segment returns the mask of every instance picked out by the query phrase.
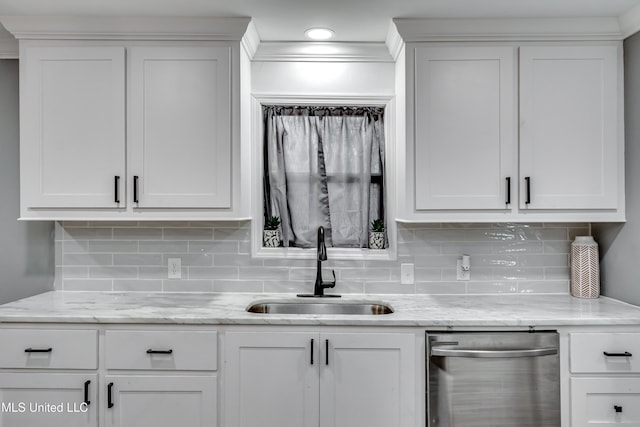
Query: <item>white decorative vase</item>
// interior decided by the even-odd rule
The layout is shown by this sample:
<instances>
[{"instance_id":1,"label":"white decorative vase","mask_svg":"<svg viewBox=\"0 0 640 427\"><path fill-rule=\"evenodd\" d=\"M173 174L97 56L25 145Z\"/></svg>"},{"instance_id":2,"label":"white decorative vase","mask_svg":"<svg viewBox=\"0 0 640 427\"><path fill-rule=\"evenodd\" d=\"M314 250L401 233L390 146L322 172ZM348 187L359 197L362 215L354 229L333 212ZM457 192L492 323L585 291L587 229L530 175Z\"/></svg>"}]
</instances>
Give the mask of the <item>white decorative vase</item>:
<instances>
[{"instance_id":1,"label":"white decorative vase","mask_svg":"<svg viewBox=\"0 0 640 427\"><path fill-rule=\"evenodd\" d=\"M263 243L264 247L280 247L281 238L280 229L274 230L263 230Z\"/></svg>"},{"instance_id":2,"label":"white decorative vase","mask_svg":"<svg viewBox=\"0 0 640 427\"><path fill-rule=\"evenodd\" d=\"M383 232L371 231L369 233L369 248L372 249L383 249L385 245L385 233Z\"/></svg>"},{"instance_id":3,"label":"white decorative vase","mask_svg":"<svg viewBox=\"0 0 640 427\"><path fill-rule=\"evenodd\" d=\"M577 236L571 246L571 296L582 298L598 298L600 293L599 262L598 245L591 236Z\"/></svg>"}]
</instances>

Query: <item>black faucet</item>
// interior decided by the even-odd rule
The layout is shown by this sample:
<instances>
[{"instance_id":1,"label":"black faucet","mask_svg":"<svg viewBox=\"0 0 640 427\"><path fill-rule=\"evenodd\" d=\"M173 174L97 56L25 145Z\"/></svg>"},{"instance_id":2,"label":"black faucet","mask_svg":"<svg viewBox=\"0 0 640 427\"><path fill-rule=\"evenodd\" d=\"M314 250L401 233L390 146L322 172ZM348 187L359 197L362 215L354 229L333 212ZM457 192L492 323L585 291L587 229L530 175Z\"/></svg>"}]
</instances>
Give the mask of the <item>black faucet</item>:
<instances>
[{"instance_id":1,"label":"black faucet","mask_svg":"<svg viewBox=\"0 0 640 427\"><path fill-rule=\"evenodd\" d=\"M324 230L323 226L318 227L317 240L317 271L313 294L299 294L298 297L339 297L340 295L331 294L327 295L324 294L324 289L329 288L334 288L336 284L335 271L332 270L333 278L333 282L324 282L322 278L322 261L327 261L327 255L326 246L324 240Z\"/></svg>"}]
</instances>

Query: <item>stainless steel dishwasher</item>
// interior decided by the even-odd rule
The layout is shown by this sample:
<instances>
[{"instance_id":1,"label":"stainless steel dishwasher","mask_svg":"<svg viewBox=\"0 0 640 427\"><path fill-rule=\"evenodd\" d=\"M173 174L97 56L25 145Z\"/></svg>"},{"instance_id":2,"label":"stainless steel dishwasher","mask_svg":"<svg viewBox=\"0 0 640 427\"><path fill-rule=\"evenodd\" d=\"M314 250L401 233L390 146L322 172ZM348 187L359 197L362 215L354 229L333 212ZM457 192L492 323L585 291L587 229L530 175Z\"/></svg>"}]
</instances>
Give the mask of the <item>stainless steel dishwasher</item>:
<instances>
[{"instance_id":1,"label":"stainless steel dishwasher","mask_svg":"<svg viewBox=\"0 0 640 427\"><path fill-rule=\"evenodd\" d=\"M429 427L560 427L560 397L558 339L557 332L490 332L486 333L466 332L447 333L443 332L427 332L427 418Z\"/></svg>"}]
</instances>

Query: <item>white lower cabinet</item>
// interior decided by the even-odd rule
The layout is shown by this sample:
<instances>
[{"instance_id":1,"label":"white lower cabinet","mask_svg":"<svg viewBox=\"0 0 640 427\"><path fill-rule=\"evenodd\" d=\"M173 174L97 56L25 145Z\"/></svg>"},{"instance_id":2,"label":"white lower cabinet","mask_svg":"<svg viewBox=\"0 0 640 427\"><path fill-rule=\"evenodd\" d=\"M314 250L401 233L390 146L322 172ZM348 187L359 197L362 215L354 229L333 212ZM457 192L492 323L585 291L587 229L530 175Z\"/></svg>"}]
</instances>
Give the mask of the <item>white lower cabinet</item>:
<instances>
[{"instance_id":1,"label":"white lower cabinet","mask_svg":"<svg viewBox=\"0 0 640 427\"><path fill-rule=\"evenodd\" d=\"M104 414L102 426L109 427L173 427L177 426L194 427L211 427L217 425L216 419L217 415L217 378L209 376L149 376L127 375L106 375L105 384L107 396L103 409Z\"/></svg>"},{"instance_id":2,"label":"white lower cabinet","mask_svg":"<svg viewBox=\"0 0 640 427\"><path fill-rule=\"evenodd\" d=\"M175 328L159 329L141 326L134 329L110 329L105 331L104 367L105 371L103 386L104 394L102 400L102 427L215 427L217 423L217 342L218 338L217 331Z\"/></svg>"},{"instance_id":3,"label":"white lower cabinet","mask_svg":"<svg viewBox=\"0 0 640 427\"><path fill-rule=\"evenodd\" d=\"M633 329L628 331L601 329L593 331L569 334L570 350L569 354L571 421L571 427L581 427L590 425L640 427L640 363L640 333Z\"/></svg>"},{"instance_id":4,"label":"white lower cabinet","mask_svg":"<svg viewBox=\"0 0 640 427\"><path fill-rule=\"evenodd\" d=\"M613 426L622 424L627 427L640 427L640 378L572 378L571 383L572 426L594 425L603 426Z\"/></svg>"},{"instance_id":5,"label":"white lower cabinet","mask_svg":"<svg viewBox=\"0 0 640 427\"><path fill-rule=\"evenodd\" d=\"M98 426L97 415L97 399L98 375L94 374L60 373L41 373L22 372L18 373L0 373L0 427L94 427Z\"/></svg>"},{"instance_id":6,"label":"white lower cabinet","mask_svg":"<svg viewBox=\"0 0 640 427\"><path fill-rule=\"evenodd\" d=\"M224 425L238 427L295 427L318 426L324 427L383 426L407 427L415 425L416 411L415 381L417 373L415 355L416 336L412 333L328 332L309 331L257 332L228 332L225 338L225 358Z\"/></svg>"}]
</instances>

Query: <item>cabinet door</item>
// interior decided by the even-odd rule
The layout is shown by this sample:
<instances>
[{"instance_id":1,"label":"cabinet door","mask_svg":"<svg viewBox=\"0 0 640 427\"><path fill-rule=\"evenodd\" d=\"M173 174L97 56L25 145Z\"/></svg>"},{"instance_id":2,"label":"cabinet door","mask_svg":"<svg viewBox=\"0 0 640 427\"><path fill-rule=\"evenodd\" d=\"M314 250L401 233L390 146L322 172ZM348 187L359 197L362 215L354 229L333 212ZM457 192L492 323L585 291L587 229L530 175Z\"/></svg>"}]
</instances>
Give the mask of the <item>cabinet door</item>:
<instances>
[{"instance_id":1,"label":"cabinet door","mask_svg":"<svg viewBox=\"0 0 640 427\"><path fill-rule=\"evenodd\" d=\"M415 112L413 117L415 137L408 158L415 173L415 210L508 209L510 204L509 181L515 179L516 150L515 111L516 110L514 64L514 47L417 47L415 51L414 104Z\"/></svg>"},{"instance_id":2,"label":"cabinet door","mask_svg":"<svg viewBox=\"0 0 640 427\"><path fill-rule=\"evenodd\" d=\"M573 427L581 427L591 425L604 426L619 426L636 427L640 426L640 407L638 403L640 399L640 378L608 377L591 378L586 377L582 378L571 378L571 418Z\"/></svg>"},{"instance_id":3,"label":"cabinet door","mask_svg":"<svg viewBox=\"0 0 640 427\"><path fill-rule=\"evenodd\" d=\"M105 383L106 390L103 409L105 426L120 427L174 427L178 426L193 427L211 427L217 425L217 380L215 376L200 377L196 376L122 376L105 376Z\"/></svg>"},{"instance_id":4,"label":"cabinet door","mask_svg":"<svg viewBox=\"0 0 640 427\"><path fill-rule=\"evenodd\" d=\"M616 209L618 201L618 173L622 173L623 163L618 164L619 150L618 119L618 59L616 46L533 46L520 48L520 151L521 185L520 209Z\"/></svg>"},{"instance_id":5,"label":"cabinet door","mask_svg":"<svg viewBox=\"0 0 640 427\"><path fill-rule=\"evenodd\" d=\"M320 387L321 427L349 427L356 426L379 427L414 427L416 418L416 401L423 402L422 398L416 399L415 379L418 374L415 361L415 338L414 334L354 333L337 333L333 334L321 334L321 354Z\"/></svg>"},{"instance_id":6,"label":"cabinet door","mask_svg":"<svg viewBox=\"0 0 640 427\"><path fill-rule=\"evenodd\" d=\"M227 47L136 47L131 49L131 171L132 199L138 208L229 208L231 204L231 49Z\"/></svg>"},{"instance_id":7,"label":"cabinet door","mask_svg":"<svg viewBox=\"0 0 640 427\"><path fill-rule=\"evenodd\" d=\"M122 47L26 47L21 55L21 199L23 208L109 208L126 206L123 191L125 167L125 53Z\"/></svg>"},{"instance_id":8,"label":"cabinet door","mask_svg":"<svg viewBox=\"0 0 640 427\"><path fill-rule=\"evenodd\" d=\"M0 373L0 403L2 407L0 413L0 427L40 427L44 426L61 427L97 427L96 393L97 389L97 375L34 373Z\"/></svg>"},{"instance_id":9,"label":"cabinet door","mask_svg":"<svg viewBox=\"0 0 640 427\"><path fill-rule=\"evenodd\" d=\"M225 426L244 427L318 427L319 421L318 334L308 333L269 333L238 332L225 334Z\"/></svg>"}]
</instances>

